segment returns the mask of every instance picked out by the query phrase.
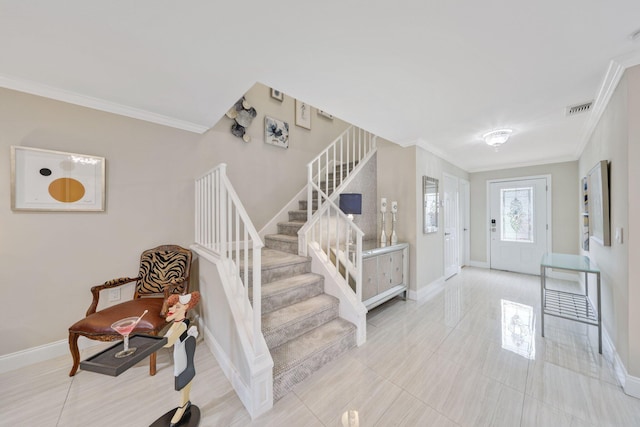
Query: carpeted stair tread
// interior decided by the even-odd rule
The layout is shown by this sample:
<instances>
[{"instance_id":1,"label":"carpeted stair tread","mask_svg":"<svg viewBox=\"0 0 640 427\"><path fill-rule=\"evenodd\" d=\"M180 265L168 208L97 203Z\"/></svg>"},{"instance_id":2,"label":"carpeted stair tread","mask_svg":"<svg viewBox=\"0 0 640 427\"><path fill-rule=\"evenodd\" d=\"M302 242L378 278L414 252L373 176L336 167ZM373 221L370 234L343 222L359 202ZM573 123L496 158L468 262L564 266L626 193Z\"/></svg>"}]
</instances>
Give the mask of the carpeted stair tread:
<instances>
[{"instance_id":1,"label":"carpeted stair tread","mask_svg":"<svg viewBox=\"0 0 640 427\"><path fill-rule=\"evenodd\" d=\"M341 318L337 318L302 335L296 339L287 342L270 350L274 361L273 373L274 377L293 367L311 355L322 351L339 339L350 334L354 334L355 340L355 325Z\"/></svg>"},{"instance_id":2,"label":"carpeted stair tread","mask_svg":"<svg viewBox=\"0 0 640 427\"><path fill-rule=\"evenodd\" d=\"M307 211L305 210L294 210L288 212L289 220L292 221L297 221L306 222L307 218Z\"/></svg>"},{"instance_id":3,"label":"carpeted stair tread","mask_svg":"<svg viewBox=\"0 0 640 427\"><path fill-rule=\"evenodd\" d=\"M278 267L297 264L310 261L310 258L288 253L282 251L266 248L262 248L261 253L261 258L262 270ZM249 261L251 267L252 263L252 254L249 254ZM242 266L245 260L242 258L240 262Z\"/></svg>"},{"instance_id":4,"label":"carpeted stair tread","mask_svg":"<svg viewBox=\"0 0 640 427\"><path fill-rule=\"evenodd\" d=\"M287 234L272 234L270 235L265 235L264 239L266 247L272 249L290 253L293 254L298 254L298 239L297 235Z\"/></svg>"},{"instance_id":5,"label":"carpeted stair tread","mask_svg":"<svg viewBox=\"0 0 640 427\"><path fill-rule=\"evenodd\" d=\"M267 238L271 239L289 243L289 242L293 242L297 243L298 241L298 236L296 235L280 234L268 234L270 235L265 235L265 241Z\"/></svg>"},{"instance_id":6,"label":"carpeted stair tread","mask_svg":"<svg viewBox=\"0 0 640 427\"><path fill-rule=\"evenodd\" d=\"M286 226L300 226L304 225L306 221L300 221L292 220L294 221L289 220L291 221L286 221L278 223Z\"/></svg>"},{"instance_id":7,"label":"carpeted stair tread","mask_svg":"<svg viewBox=\"0 0 640 427\"><path fill-rule=\"evenodd\" d=\"M289 221L285 222L279 222L277 225L278 234L284 234L291 235L297 237L298 235L298 231L304 226L305 222L303 221Z\"/></svg>"},{"instance_id":8,"label":"carpeted stair tread","mask_svg":"<svg viewBox=\"0 0 640 427\"><path fill-rule=\"evenodd\" d=\"M301 323L319 313L338 308L339 299L327 294L321 294L302 301L289 305L262 316L262 330L265 335L284 328L290 326Z\"/></svg>"},{"instance_id":9,"label":"carpeted stair tread","mask_svg":"<svg viewBox=\"0 0 640 427\"><path fill-rule=\"evenodd\" d=\"M314 273L307 273L279 280L266 284L262 288L262 299L285 295L291 291L304 286L324 281L324 276ZM309 298L316 295L307 295L307 298ZM263 309L263 314L265 313Z\"/></svg>"},{"instance_id":10,"label":"carpeted stair tread","mask_svg":"<svg viewBox=\"0 0 640 427\"><path fill-rule=\"evenodd\" d=\"M272 357L274 361L273 373L274 379L274 400L278 400L292 389L291 388L305 379L324 365L342 354L349 349L355 347L356 341L356 327L345 319L337 318L271 350Z\"/></svg>"},{"instance_id":11,"label":"carpeted stair tread","mask_svg":"<svg viewBox=\"0 0 640 427\"><path fill-rule=\"evenodd\" d=\"M297 255L290 252L268 248L262 248L261 253L261 281L262 285L285 278L307 273L311 271L311 258ZM247 286L253 287L253 254L252 251L249 255L248 279ZM241 252L240 261L240 267L243 268L244 264L244 257Z\"/></svg>"}]
</instances>

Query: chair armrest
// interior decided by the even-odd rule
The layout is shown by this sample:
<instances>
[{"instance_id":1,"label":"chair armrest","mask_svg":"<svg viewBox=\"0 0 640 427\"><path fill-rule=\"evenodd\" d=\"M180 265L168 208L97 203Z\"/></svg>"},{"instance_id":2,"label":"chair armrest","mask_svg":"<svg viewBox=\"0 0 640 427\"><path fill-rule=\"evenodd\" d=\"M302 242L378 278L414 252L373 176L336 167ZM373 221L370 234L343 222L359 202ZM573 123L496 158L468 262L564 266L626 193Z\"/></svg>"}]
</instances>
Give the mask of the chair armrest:
<instances>
[{"instance_id":1,"label":"chair armrest","mask_svg":"<svg viewBox=\"0 0 640 427\"><path fill-rule=\"evenodd\" d=\"M110 280L100 285L94 286L90 289L93 296L93 299L91 304L87 311L85 316L88 316L96 312L97 306L99 301L100 291L106 289L121 286L125 284L139 279L138 277L132 278L128 277L119 278Z\"/></svg>"}]
</instances>

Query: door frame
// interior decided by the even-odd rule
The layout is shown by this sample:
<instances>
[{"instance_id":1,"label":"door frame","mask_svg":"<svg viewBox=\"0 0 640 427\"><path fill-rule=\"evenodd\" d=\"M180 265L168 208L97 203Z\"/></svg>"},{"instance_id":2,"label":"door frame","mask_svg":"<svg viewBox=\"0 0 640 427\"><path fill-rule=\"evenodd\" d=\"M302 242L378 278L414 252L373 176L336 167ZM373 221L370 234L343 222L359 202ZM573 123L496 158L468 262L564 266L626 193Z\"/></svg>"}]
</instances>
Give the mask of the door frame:
<instances>
[{"instance_id":1,"label":"door frame","mask_svg":"<svg viewBox=\"0 0 640 427\"><path fill-rule=\"evenodd\" d=\"M546 235L547 246L546 251L551 252L553 247L552 242L552 226L553 222L552 211L552 178L551 174L547 174L543 175L539 175L520 177L514 177L486 180L486 216L485 220L486 236L486 259L487 268L491 269L491 232L490 228L491 208L491 196L490 192L491 184L495 183L517 181L536 179L546 179L547 191L546 190L547 202L547 226Z\"/></svg>"}]
</instances>

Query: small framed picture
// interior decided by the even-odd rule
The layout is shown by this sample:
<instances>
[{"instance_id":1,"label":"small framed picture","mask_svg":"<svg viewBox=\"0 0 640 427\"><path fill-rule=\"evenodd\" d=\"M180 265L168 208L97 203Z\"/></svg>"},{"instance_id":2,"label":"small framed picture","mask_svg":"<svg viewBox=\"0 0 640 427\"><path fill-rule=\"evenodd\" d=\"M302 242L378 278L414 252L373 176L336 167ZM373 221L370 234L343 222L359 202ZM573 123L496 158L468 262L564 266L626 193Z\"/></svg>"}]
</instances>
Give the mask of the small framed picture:
<instances>
[{"instance_id":1,"label":"small framed picture","mask_svg":"<svg viewBox=\"0 0 640 427\"><path fill-rule=\"evenodd\" d=\"M284 148L288 148L289 142L289 124L285 122L266 116L265 117L265 142L269 144L275 145Z\"/></svg>"},{"instance_id":2,"label":"small framed picture","mask_svg":"<svg viewBox=\"0 0 640 427\"><path fill-rule=\"evenodd\" d=\"M295 124L300 127L311 130L311 107L310 105L298 100L296 100L295 106L296 104Z\"/></svg>"},{"instance_id":3,"label":"small framed picture","mask_svg":"<svg viewBox=\"0 0 640 427\"><path fill-rule=\"evenodd\" d=\"M322 110L318 110L318 115L320 115L330 120L333 120L333 115L330 114Z\"/></svg>"},{"instance_id":4,"label":"small framed picture","mask_svg":"<svg viewBox=\"0 0 640 427\"><path fill-rule=\"evenodd\" d=\"M17 146L11 146L11 209L17 211L105 211L105 159L101 157Z\"/></svg>"},{"instance_id":5,"label":"small framed picture","mask_svg":"<svg viewBox=\"0 0 640 427\"><path fill-rule=\"evenodd\" d=\"M280 91L272 88L271 91L271 97L279 101L283 101L284 97L284 96L283 92Z\"/></svg>"}]
</instances>

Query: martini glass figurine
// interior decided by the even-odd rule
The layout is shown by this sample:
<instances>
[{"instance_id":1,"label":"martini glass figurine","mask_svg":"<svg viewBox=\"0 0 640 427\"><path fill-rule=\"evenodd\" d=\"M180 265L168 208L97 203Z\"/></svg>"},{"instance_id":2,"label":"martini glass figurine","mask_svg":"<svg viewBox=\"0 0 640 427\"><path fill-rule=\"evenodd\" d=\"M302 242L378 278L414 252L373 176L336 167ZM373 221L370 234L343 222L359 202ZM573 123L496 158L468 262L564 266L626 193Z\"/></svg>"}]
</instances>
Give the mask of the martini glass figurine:
<instances>
[{"instance_id":1,"label":"martini glass figurine","mask_svg":"<svg viewBox=\"0 0 640 427\"><path fill-rule=\"evenodd\" d=\"M137 317L130 317L119 320L113 323L110 327L123 336L124 340L124 349L121 351L115 354L115 358L121 358L126 357L134 353L137 348L133 347L129 348L129 335L137 325L142 318L149 310L145 310L141 316Z\"/></svg>"}]
</instances>

